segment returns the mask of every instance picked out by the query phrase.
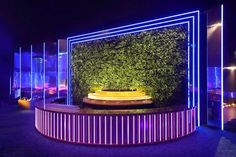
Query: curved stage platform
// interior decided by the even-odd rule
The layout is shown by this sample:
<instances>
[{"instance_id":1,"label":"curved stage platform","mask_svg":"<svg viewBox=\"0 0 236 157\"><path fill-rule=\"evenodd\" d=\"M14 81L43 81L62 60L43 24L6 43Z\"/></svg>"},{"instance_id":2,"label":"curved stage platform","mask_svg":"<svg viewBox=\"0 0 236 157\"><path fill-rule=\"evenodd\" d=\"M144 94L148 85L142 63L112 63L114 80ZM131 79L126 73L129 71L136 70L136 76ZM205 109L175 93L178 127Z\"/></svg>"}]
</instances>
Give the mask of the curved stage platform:
<instances>
[{"instance_id":1,"label":"curved stage platform","mask_svg":"<svg viewBox=\"0 0 236 157\"><path fill-rule=\"evenodd\" d=\"M81 109L77 106L53 104L48 104L45 108L42 106L36 106L35 111L35 127L40 133L51 138L63 141L82 144L101 145L128 145L156 143L176 139L192 133L196 130L196 107L189 109L179 108L157 109L159 108L151 109L140 109L118 110L107 110L85 109Z\"/></svg>"}]
</instances>

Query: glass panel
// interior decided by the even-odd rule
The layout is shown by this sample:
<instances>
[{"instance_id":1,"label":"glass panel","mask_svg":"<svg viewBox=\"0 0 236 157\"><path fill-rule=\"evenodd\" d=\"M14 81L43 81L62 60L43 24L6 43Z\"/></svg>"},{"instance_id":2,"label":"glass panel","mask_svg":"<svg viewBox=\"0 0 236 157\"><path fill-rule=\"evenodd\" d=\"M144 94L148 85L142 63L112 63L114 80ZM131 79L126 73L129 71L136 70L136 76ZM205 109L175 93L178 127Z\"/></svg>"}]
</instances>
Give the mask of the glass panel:
<instances>
[{"instance_id":1,"label":"glass panel","mask_svg":"<svg viewBox=\"0 0 236 157\"><path fill-rule=\"evenodd\" d=\"M14 54L14 69L13 84L12 89L13 97L16 98L20 97L20 56L19 51L15 51Z\"/></svg>"},{"instance_id":2,"label":"glass panel","mask_svg":"<svg viewBox=\"0 0 236 157\"><path fill-rule=\"evenodd\" d=\"M45 79L45 93L46 103L48 103L52 101L52 100L56 98L57 94L57 57L57 44L58 43L54 42L49 43L49 42L45 44Z\"/></svg>"},{"instance_id":3,"label":"glass panel","mask_svg":"<svg viewBox=\"0 0 236 157\"><path fill-rule=\"evenodd\" d=\"M32 52L32 77L33 83L32 81L33 99L36 100L42 100L43 98L43 66L43 44L39 44L37 45L33 45Z\"/></svg>"},{"instance_id":4,"label":"glass panel","mask_svg":"<svg viewBox=\"0 0 236 157\"><path fill-rule=\"evenodd\" d=\"M224 20L224 35L225 33L224 40L225 45L224 54L224 125L225 123L224 128L228 130L236 131L236 43L236 31L235 26L236 28L235 20L236 22L236 16L235 18L236 13L235 6L233 5L224 5Z\"/></svg>"},{"instance_id":5,"label":"glass panel","mask_svg":"<svg viewBox=\"0 0 236 157\"><path fill-rule=\"evenodd\" d=\"M207 12L207 51L208 55L207 76L207 81L208 103L208 125L214 126L220 128L221 126L221 85L221 34L221 7L217 7L212 9Z\"/></svg>"},{"instance_id":6,"label":"glass panel","mask_svg":"<svg viewBox=\"0 0 236 157\"><path fill-rule=\"evenodd\" d=\"M58 56L58 83L59 83L58 87L59 91L58 96L60 98L62 98L66 100L67 96L67 53L66 44L66 40L58 40L58 49L59 47Z\"/></svg>"},{"instance_id":7,"label":"glass panel","mask_svg":"<svg viewBox=\"0 0 236 157\"><path fill-rule=\"evenodd\" d=\"M22 49L21 54L21 97L31 98L31 57L30 48L29 50L25 49Z\"/></svg>"}]
</instances>

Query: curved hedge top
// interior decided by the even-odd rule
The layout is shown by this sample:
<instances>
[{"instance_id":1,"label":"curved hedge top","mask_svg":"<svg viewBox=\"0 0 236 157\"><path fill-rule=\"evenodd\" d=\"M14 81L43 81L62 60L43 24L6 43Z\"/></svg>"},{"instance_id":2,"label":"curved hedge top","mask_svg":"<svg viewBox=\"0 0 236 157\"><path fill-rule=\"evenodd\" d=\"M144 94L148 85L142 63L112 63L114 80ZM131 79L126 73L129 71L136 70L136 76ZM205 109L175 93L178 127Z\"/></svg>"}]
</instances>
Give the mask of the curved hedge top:
<instances>
[{"instance_id":1,"label":"curved hedge top","mask_svg":"<svg viewBox=\"0 0 236 157\"><path fill-rule=\"evenodd\" d=\"M99 89L114 90L142 90L152 97L156 104L163 104L172 103L176 96L182 96L183 102L174 102L178 104L185 103L187 86L186 81L187 75L186 71L187 67L187 32L185 26L180 26L154 30L126 35L87 42L77 44L73 50L72 55L72 87L74 102L79 103L85 95L86 97L88 93Z\"/></svg>"}]
</instances>

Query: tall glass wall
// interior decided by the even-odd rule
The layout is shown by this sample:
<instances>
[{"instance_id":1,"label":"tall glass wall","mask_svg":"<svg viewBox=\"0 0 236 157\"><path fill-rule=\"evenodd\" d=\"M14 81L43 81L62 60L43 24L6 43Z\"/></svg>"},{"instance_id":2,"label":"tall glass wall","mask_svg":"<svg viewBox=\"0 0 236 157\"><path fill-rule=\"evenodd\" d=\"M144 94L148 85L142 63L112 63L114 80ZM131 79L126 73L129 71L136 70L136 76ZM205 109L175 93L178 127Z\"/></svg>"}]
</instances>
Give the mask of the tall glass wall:
<instances>
[{"instance_id":1,"label":"tall glass wall","mask_svg":"<svg viewBox=\"0 0 236 157\"><path fill-rule=\"evenodd\" d=\"M57 50L57 43L55 42L49 42L45 43L45 82L44 86L45 90L45 102L48 103L50 102L57 97L57 71L58 66L57 61L58 63Z\"/></svg>"},{"instance_id":2,"label":"tall glass wall","mask_svg":"<svg viewBox=\"0 0 236 157\"><path fill-rule=\"evenodd\" d=\"M66 101L67 91L67 45L66 47L67 43L66 40L58 40L58 98L65 98Z\"/></svg>"},{"instance_id":3,"label":"tall glass wall","mask_svg":"<svg viewBox=\"0 0 236 157\"><path fill-rule=\"evenodd\" d=\"M43 94L44 88L43 84L44 80L43 81L44 72L43 55L43 44L39 44L37 45L33 45L32 52L32 81L32 96L34 100L42 100L43 98Z\"/></svg>"},{"instance_id":4,"label":"tall glass wall","mask_svg":"<svg viewBox=\"0 0 236 157\"><path fill-rule=\"evenodd\" d=\"M22 48L21 53L21 97L31 98L31 55L30 48Z\"/></svg>"},{"instance_id":5,"label":"tall glass wall","mask_svg":"<svg viewBox=\"0 0 236 157\"><path fill-rule=\"evenodd\" d=\"M14 53L14 67L13 76L12 91L12 97L15 98L21 97L20 96L20 54L19 50L16 50Z\"/></svg>"},{"instance_id":6,"label":"tall glass wall","mask_svg":"<svg viewBox=\"0 0 236 157\"><path fill-rule=\"evenodd\" d=\"M222 68L221 61L221 26L222 28L221 21L221 7L217 7L212 9L207 12L207 47L208 57L207 78L207 82L208 104L208 125L214 126L220 128L221 128L221 111L222 105L221 101L222 87L221 66Z\"/></svg>"},{"instance_id":7,"label":"tall glass wall","mask_svg":"<svg viewBox=\"0 0 236 157\"><path fill-rule=\"evenodd\" d=\"M224 30L225 34L224 39L225 47L224 52L224 113L223 111L224 119L224 128L228 130L236 131L236 43L236 22L235 24L236 19L235 15L236 13L236 9L235 5L230 5L226 3L226 5L224 5Z\"/></svg>"}]
</instances>

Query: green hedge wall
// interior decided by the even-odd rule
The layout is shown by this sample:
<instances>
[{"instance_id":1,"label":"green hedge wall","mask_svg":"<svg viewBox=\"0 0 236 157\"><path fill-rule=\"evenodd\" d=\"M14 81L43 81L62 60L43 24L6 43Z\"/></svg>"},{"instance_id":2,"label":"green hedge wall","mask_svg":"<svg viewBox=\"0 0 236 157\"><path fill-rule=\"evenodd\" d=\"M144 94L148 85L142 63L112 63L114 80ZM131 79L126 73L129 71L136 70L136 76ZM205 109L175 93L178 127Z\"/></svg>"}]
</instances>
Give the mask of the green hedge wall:
<instances>
[{"instance_id":1,"label":"green hedge wall","mask_svg":"<svg viewBox=\"0 0 236 157\"><path fill-rule=\"evenodd\" d=\"M187 34L186 27L182 26L178 26L132 34L98 40L76 44L72 53L72 82L73 100L75 104L80 103L83 97L87 96L88 92L93 92L98 89L111 90L142 90L152 97L155 103L159 105L166 105L170 103L175 104L185 103L187 88L186 78L187 74ZM183 101L181 102L176 101L177 96L181 96Z\"/></svg>"}]
</instances>

